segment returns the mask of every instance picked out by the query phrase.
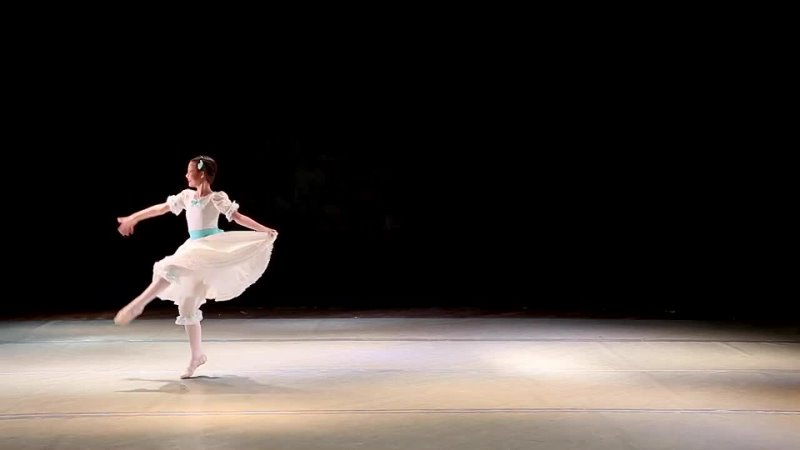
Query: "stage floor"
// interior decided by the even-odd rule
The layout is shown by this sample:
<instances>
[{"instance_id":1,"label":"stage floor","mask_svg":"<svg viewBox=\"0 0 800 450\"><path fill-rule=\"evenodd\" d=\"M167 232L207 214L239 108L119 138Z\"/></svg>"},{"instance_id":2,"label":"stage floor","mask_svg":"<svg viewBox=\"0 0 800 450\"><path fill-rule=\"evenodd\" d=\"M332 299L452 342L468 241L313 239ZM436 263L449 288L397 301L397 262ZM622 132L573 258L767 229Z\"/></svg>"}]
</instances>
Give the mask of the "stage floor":
<instances>
[{"instance_id":1,"label":"stage floor","mask_svg":"<svg viewBox=\"0 0 800 450\"><path fill-rule=\"evenodd\" d=\"M0 448L7 449L411 449L584 449L800 449L800 335L795 327L763 327L734 322L480 316L437 314L367 316L357 315L256 318L209 317L202 323L207 361L191 380L178 378L190 357L184 331L171 317L147 314L127 327L115 327L109 317L93 318L61 317L0 321Z\"/></svg>"}]
</instances>

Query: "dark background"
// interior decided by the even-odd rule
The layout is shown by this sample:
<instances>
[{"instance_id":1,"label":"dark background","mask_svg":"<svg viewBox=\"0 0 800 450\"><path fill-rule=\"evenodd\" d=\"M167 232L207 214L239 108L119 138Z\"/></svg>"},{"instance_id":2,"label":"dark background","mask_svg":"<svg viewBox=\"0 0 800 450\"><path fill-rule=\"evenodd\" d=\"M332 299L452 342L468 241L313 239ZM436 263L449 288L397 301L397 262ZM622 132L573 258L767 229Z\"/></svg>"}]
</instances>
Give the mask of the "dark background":
<instances>
[{"instance_id":1,"label":"dark background","mask_svg":"<svg viewBox=\"0 0 800 450\"><path fill-rule=\"evenodd\" d=\"M226 191L245 214L280 231L269 269L259 282L230 304L243 308L476 308L489 311L522 310L537 314L743 319L797 319L798 306L791 281L794 253L789 250L793 207L790 178L781 177L781 160L763 161L757 149L737 144L737 131L703 106L715 101L674 85L652 90L648 84L584 83L581 78L554 73L531 88L509 88L494 78L475 89L474 78L423 78L415 84L351 84L277 96L235 88L221 94L192 95L199 85L183 86L173 80L122 87L100 79L54 90L28 139L10 150L7 186L8 240L12 280L31 301L6 301L5 314L118 310L150 282L152 263L172 252L187 236L184 216L166 215L140 223L132 237L120 237L115 219L154 204L185 188L186 161L200 153L214 157L221 167L214 189ZM239 229L221 218L222 229Z\"/></svg>"}]
</instances>

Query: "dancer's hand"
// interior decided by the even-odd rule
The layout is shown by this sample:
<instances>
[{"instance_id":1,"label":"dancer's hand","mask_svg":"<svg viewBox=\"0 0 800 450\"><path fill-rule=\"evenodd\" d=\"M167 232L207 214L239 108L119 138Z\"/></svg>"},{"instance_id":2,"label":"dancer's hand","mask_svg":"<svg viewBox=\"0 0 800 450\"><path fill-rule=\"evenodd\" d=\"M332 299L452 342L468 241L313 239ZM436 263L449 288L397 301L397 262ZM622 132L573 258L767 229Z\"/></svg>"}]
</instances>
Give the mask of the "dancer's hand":
<instances>
[{"instance_id":1,"label":"dancer's hand","mask_svg":"<svg viewBox=\"0 0 800 450\"><path fill-rule=\"evenodd\" d=\"M136 225L136 221L131 219L127 217L120 217L116 219L120 225L118 227L118 231L121 235L126 236L133 234L135 225Z\"/></svg>"},{"instance_id":2,"label":"dancer's hand","mask_svg":"<svg viewBox=\"0 0 800 450\"><path fill-rule=\"evenodd\" d=\"M277 238L278 234L277 230L264 226L262 226L258 231L268 233L273 239Z\"/></svg>"}]
</instances>

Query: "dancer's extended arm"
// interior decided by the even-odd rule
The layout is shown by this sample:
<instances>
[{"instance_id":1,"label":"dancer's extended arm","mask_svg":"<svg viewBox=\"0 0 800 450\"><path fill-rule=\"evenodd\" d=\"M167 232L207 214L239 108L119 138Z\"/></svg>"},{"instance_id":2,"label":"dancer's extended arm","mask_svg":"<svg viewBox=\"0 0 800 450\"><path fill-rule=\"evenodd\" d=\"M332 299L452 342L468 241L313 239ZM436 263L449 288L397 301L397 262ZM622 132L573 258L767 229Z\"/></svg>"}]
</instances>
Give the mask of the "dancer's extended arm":
<instances>
[{"instance_id":1,"label":"dancer's extended arm","mask_svg":"<svg viewBox=\"0 0 800 450\"><path fill-rule=\"evenodd\" d=\"M257 222L251 218L237 211L232 216L232 220L241 225L252 230L256 231L273 233L277 236L277 231L261 224Z\"/></svg>"},{"instance_id":2,"label":"dancer's extended arm","mask_svg":"<svg viewBox=\"0 0 800 450\"><path fill-rule=\"evenodd\" d=\"M162 203L151 206L126 217L118 217L117 220L119 224L118 230L123 236L127 236L133 233L135 225L139 222L146 219L162 215L170 211L169 205L166 203Z\"/></svg>"}]
</instances>

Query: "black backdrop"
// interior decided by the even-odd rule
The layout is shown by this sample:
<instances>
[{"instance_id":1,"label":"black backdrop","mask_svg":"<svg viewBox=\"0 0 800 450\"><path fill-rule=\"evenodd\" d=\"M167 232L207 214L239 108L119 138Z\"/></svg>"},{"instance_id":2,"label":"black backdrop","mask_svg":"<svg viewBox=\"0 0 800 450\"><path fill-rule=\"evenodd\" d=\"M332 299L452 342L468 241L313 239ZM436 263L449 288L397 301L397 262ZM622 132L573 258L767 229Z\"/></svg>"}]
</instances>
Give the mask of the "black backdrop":
<instances>
[{"instance_id":1,"label":"black backdrop","mask_svg":"<svg viewBox=\"0 0 800 450\"><path fill-rule=\"evenodd\" d=\"M149 283L152 263L168 254L187 237L184 217L164 216L141 223L131 238L117 235L115 218L159 202L184 188L185 163L192 157L204 153L217 159L221 168L215 186L240 203L243 212L281 231L267 275L236 301L240 306L285 307L335 306L369 308L469 306L485 308L524 308L533 312L657 314L667 317L796 317L797 307L790 280L789 223L788 184L746 155L721 150L692 128L679 127L665 111L657 117L627 114L608 117L604 112L547 106L529 112L499 109L507 104L392 97L313 108L299 101L291 108L250 104L240 110L241 102L178 102L133 94L105 99L95 93L87 107L56 109L54 117L9 153L7 204L11 272L22 290L9 296L6 312L117 310ZM225 230L239 226L220 221Z\"/></svg>"}]
</instances>

